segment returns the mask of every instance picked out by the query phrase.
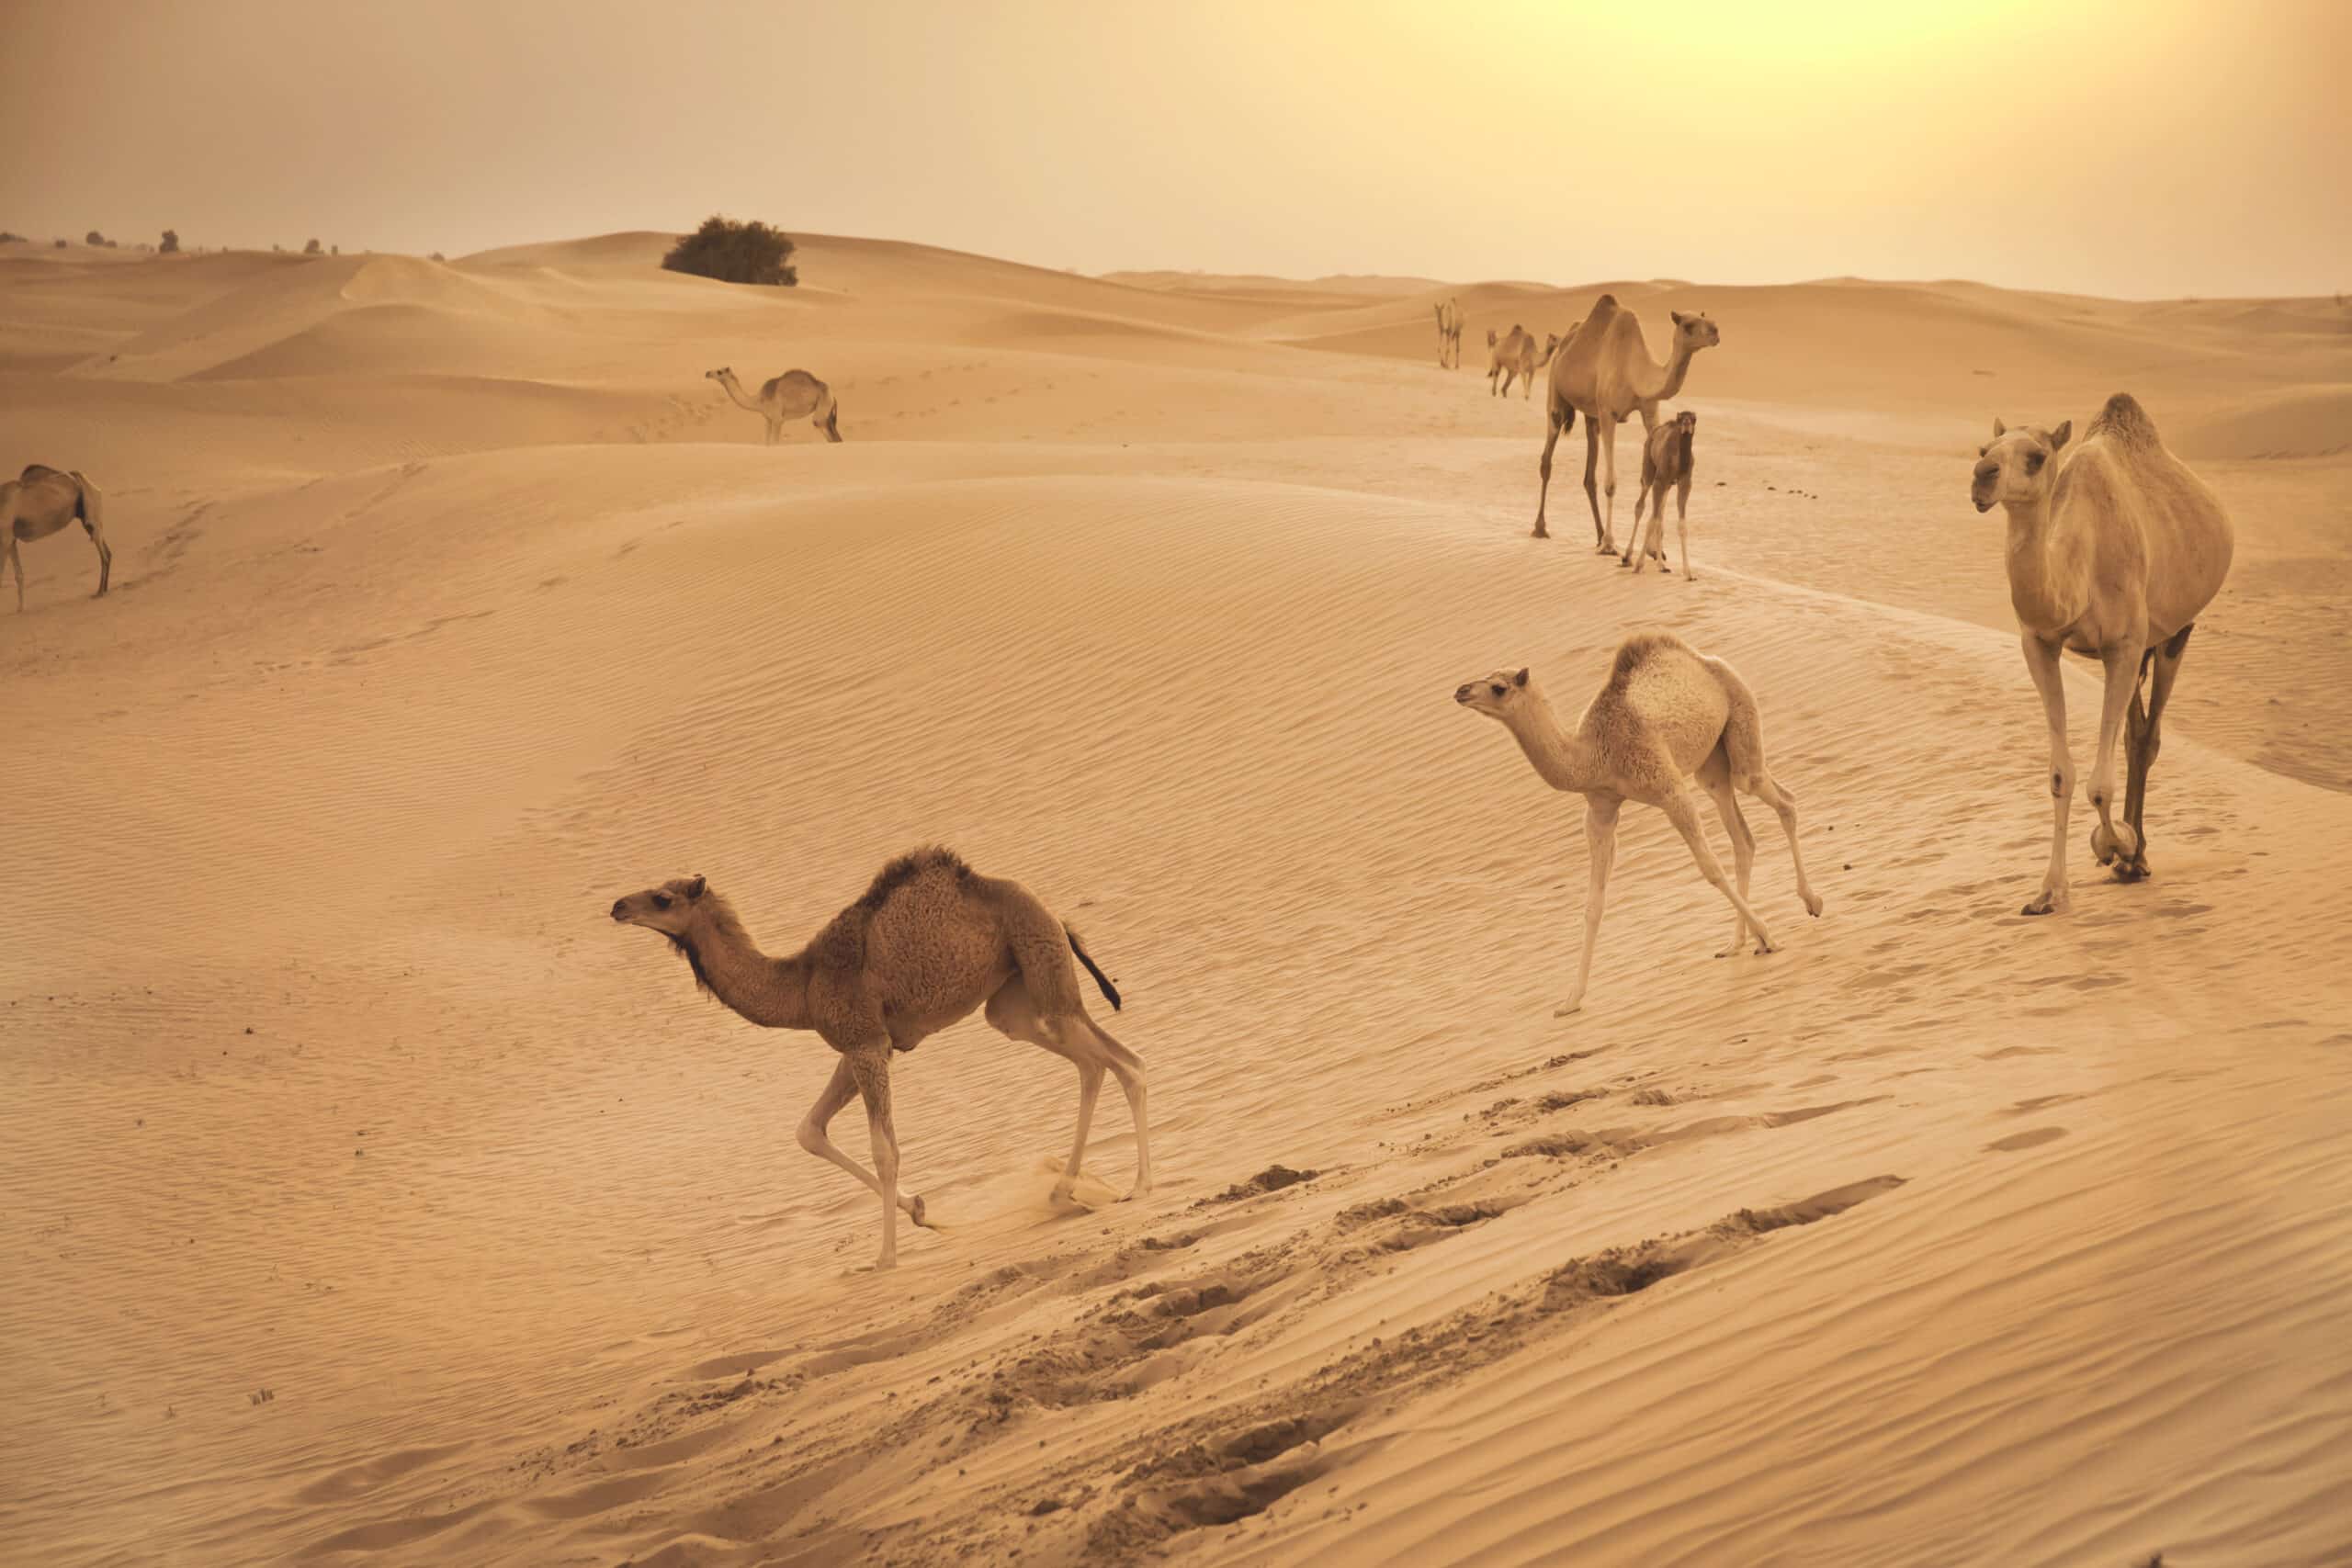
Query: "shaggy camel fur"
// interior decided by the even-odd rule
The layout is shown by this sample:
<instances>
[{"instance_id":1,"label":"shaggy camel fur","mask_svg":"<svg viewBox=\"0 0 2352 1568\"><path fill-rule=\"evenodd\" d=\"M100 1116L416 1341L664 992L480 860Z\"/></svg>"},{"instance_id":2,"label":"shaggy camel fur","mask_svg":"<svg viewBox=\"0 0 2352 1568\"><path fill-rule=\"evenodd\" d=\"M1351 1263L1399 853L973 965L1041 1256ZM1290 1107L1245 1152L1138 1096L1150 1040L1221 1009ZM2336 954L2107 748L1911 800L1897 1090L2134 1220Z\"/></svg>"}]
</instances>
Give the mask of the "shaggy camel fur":
<instances>
[{"instance_id":1,"label":"shaggy camel fur","mask_svg":"<svg viewBox=\"0 0 2352 1568\"><path fill-rule=\"evenodd\" d=\"M1650 360L1637 319L1604 293L1588 316L1570 331L1552 360L1547 396L1547 434L1540 462L1541 488L1533 536L1547 537L1545 509L1555 445L1580 412L1585 415L1588 453L1584 484L1594 520L1597 553L1613 554L1614 446L1616 425L1635 411L1641 412L1645 434L1656 428L1658 403L1679 394L1693 354L1721 343L1719 330L1702 314L1670 313L1674 328L1673 349L1665 366ZM1601 468L1609 509L1605 517L1595 487L1596 462Z\"/></svg>"},{"instance_id":2,"label":"shaggy camel fur","mask_svg":"<svg viewBox=\"0 0 2352 1568\"><path fill-rule=\"evenodd\" d=\"M2052 848L2042 890L2021 911L2029 916L2064 911L2071 904L2064 841L2075 773L2067 740L2060 656L2067 649L2102 661L2105 690L2088 799L2100 817L2090 843L2099 864L2114 864L2117 880L2133 882L2149 875L2143 818L2148 772L2160 749L2160 723L2195 621L2221 589L2234 553L2232 524L2214 492L2165 448L2145 412L2132 396L2112 395L2068 458L2057 460L2071 434L2071 420L2052 431L2008 428L1997 420L1973 469L1971 498L1981 514L1997 502L2007 510L2007 567L2026 661L2045 706L2052 746L2048 781L2053 805ZM2128 780L2122 823L2112 817L2113 751L2119 728L2126 726ZM2139 687L2154 670L2144 707Z\"/></svg>"},{"instance_id":3,"label":"shaggy camel fur","mask_svg":"<svg viewBox=\"0 0 2352 1568\"><path fill-rule=\"evenodd\" d=\"M1631 565L1637 576L1651 558L1658 560L1662 573L1668 570L1662 547L1664 505L1669 488L1676 492L1678 532L1685 580L1694 581L1687 557L1687 502L1692 481L1696 413L1686 410L1649 432L1645 441L1641 492L1637 497L1634 526L1620 565ZM1641 538L1644 504L1650 503L1650 523L1645 541ZM1639 560L1635 560L1635 541L1640 541Z\"/></svg>"},{"instance_id":4,"label":"shaggy camel fur","mask_svg":"<svg viewBox=\"0 0 2352 1568\"><path fill-rule=\"evenodd\" d=\"M1578 1011L1587 989L1611 867L1619 810L1627 799L1662 809L1684 839L1704 878L1729 900L1736 916L1733 942L1718 957L1736 953L1752 931L1759 955L1774 948L1764 923L1746 900L1756 845L1734 791L1747 793L1775 809L1789 842L1800 897L1809 915L1819 916L1823 904L1807 879L1798 841L1794 795L1768 774L1757 705L1746 683L1724 660L1701 655L1670 633L1631 637L1619 647L1608 680L1571 729L1565 729L1527 669L1499 671L1457 687L1455 701L1506 726L1541 777L1555 789L1584 795L1590 869L1581 960L1574 990L1555 1017ZM1728 882L1699 821L1693 777L1713 802L1735 849L1736 885Z\"/></svg>"},{"instance_id":5,"label":"shaggy camel fur","mask_svg":"<svg viewBox=\"0 0 2352 1568\"><path fill-rule=\"evenodd\" d=\"M1460 365L1462 333L1464 329L1464 321L1457 299L1435 306L1440 348L1438 366L1442 368L1458 368Z\"/></svg>"},{"instance_id":6,"label":"shaggy camel fur","mask_svg":"<svg viewBox=\"0 0 2352 1568\"><path fill-rule=\"evenodd\" d=\"M36 463L26 468L18 479L0 482L0 581L5 581L7 567L13 566L17 581L18 611L24 610L25 573L17 545L44 538L79 521L96 548L101 571L95 598L107 594L110 574L111 550L103 535L101 495L96 487L78 471L61 471Z\"/></svg>"},{"instance_id":7,"label":"shaggy camel fur","mask_svg":"<svg viewBox=\"0 0 2352 1568\"><path fill-rule=\"evenodd\" d=\"M810 423L833 443L842 440L837 426L838 405L826 383L797 367L763 383L757 400L747 397L730 367L706 371L706 378L717 381L729 398L739 405L762 415L766 423L766 445L777 444L785 420L809 414Z\"/></svg>"},{"instance_id":8,"label":"shaggy camel fur","mask_svg":"<svg viewBox=\"0 0 2352 1568\"><path fill-rule=\"evenodd\" d=\"M797 1130L800 1145L860 1179L883 1199L883 1239L877 1268L895 1266L897 1213L927 1223L922 1198L901 1196L889 1086L889 1059L985 1005L988 1023L1011 1039L1035 1043L1070 1061L1078 1068L1080 1092L1075 1145L1053 1193L1067 1200L1080 1173L1103 1071L1115 1076L1131 1107L1138 1145L1136 1197L1150 1190L1144 1064L1091 1020L1082 1002L1072 954L1087 967L1115 1010L1119 995L1069 928L1020 884L979 875L946 850L933 848L898 857L884 867L865 894L791 957L768 957L755 946L729 905L699 876L677 879L615 901L610 918L661 931L684 953L697 983L742 1017L763 1027L814 1030L842 1059ZM866 1108L876 1171L870 1173L829 1141L827 1126L854 1093Z\"/></svg>"}]
</instances>

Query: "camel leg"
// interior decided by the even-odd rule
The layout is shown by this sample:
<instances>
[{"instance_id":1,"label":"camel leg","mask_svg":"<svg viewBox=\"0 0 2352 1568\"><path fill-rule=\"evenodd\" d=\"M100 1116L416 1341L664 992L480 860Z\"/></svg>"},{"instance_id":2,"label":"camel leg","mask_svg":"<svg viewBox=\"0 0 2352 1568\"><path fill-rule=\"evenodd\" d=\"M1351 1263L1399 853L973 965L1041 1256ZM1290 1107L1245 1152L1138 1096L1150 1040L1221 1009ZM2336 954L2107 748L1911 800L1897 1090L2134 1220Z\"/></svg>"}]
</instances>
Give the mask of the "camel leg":
<instances>
[{"instance_id":1,"label":"camel leg","mask_svg":"<svg viewBox=\"0 0 2352 1568\"><path fill-rule=\"evenodd\" d=\"M2051 755L2046 777L2053 804L2052 840L2050 859L2041 892L2020 911L2030 917L2064 912L2071 905L2065 858L2065 838L2075 772L2066 736L2064 698L2059 661L2060 649L2028 631L2021 635L2021 645L2029 671L2043 701L2050 733Z\"/></svg>"},{"instance_id":2,"label":"camel leg","mask_svg":"<svg viewBox=\"0 0 2352 1568\"><path fill-rule=\"evenodd\" d=\"M1606 886L1613 861L1616 833L1622 801L1613 797L1588 797L1586 826L1590 870L1580 963L1577 980L1570 997L1554 1011L1556 1018L1578 1012L1588 986L1605 902Z\"/></svg>"},{"instance_id":3,"label":"camel leg","mask_svg":"<svg viewBox=\"0 0 2352 1568\"><path fill-rule=\"evenodd\" d=\"M891 1046L887 1039L844 1054L844 1060L867 1110L870 1140L876 1165L876 1185L883 1205L883 1240L876 1269L882 1271L895 1267L899 1199L897 1183L900 1158L895 1136L888 1077Z\"/></svg>"},{"instance_id":4,"label":"camel leg","mask_svg":"<svg viewBox=\"0 0 2352 1568\"><path fill-rule=\"evenodd\" d=\"M1767 927L1727 877L1706 840L1690 795L1687 790L1668 795L1662 805L1671 822L1683 837L1700 870L1710 885L1722 892L1756 937L1758 954L1769 953L1775 949Z\"/></svg>"},{"instance_id":5,"label":"camel leg","mask_svg":"<svg viewBox=\"0 0 2352 1568\"><path fill-rule=\"evenodd\" d=\"M1635 550L1642 535L1645 510L1650 498L1650 488L1646 483L1636 491L1636 511L1634 514L1632 536L1626 547L1620 557L1620 567L1632 567L1637 574L1641 569L1634 561Z\"/></svg>"},{"instance_id":6,"label":"camel leg","mask_svg":"<svg viewBox=\"0 0 2352 1568\"><path fill-rule=\"evenodd\" d=\"M97 554L100 566L100 579L98 586L93 597L103 597L107 593L110 576L111 550L104 538L101 527L94 521L85 522L85 526Z\"/></svg>"},{"instance_id":7,"label":"camel leg","mask_svg":"<svg viewBox=\"0 0 2352 1568\"><path fill-rule=\"evenodd\" d=\"M1727 761L1720 743L1694 776L1713 802L1717 815L1734 848L1736 888L1742 900L1748 898L1756 844L1755 838L1740 808L1730 778ZM1748 930L1744 917L1736 917L1734 937L1718 957L1734 956L1742 951Z\"/></svg>"},{"instance_id":8,"label":"camel leg","mask_svg":"<svg viewBox=\"0 0 2352 1568\"><path fill-rule=\"evenodd\" d=\"M1692 581L1688 555L1687 504L1691 480L1686 476L1678 482L1677 491L1678 515L1677 524L1682 570L1686 581Z\"/></svg>"},{"instance_id":9,"label":"camel leg","mask_svg":"<svg viewBox=\"0 0 2352 1568\"><path fill-rule=\"evenodd\" d=\"M1548 485L1552 471L1554 449L1564 428L1555 408L1550 411L1547 420L1547 433L1539 466L1541 483L1539 493L1539 510L1532 535L1536 538L1549 538L1545 520L1545 507L1548 496Z\"/></svg>"},{"instance_id":10,"label":"camel leg","mask_svg":"<svg viewBox=\"0 0 2352 1568\"><path fill-rule=\"evenodd\" d=\"M1068 1197L1079 1173L1102 1074L1107 1069L1119 1082L1134 1120L1138 1145L1137 1177L1129 1197L1144 1196L1151 1188L1148 1124L1148 1091L1142 1063L1080 1009L1073 1015L1048 1019L1039 1012L1023 981L1016 976L992 995L985 1010L988 1022L1009 1038L1038 1045L1072 1062L1080 1074L1080 1100L1079 1124L1072 1156L1053 1193L1057 1199Z\"/></svg>"},{"instance_id":11,"label":"camel leg","mask_svg":"<svg viewBox=\"0 0 2352 1568\"><path fill-rule=\"evenodd\" d=\"M2120 830L2112 813L2115 747L2127 707L2136 693L2143 647L2141 637L2101 650L2106 677L2101 718L2089 791L2090 803L2099 815L2099 825L2091 834L2091 848L2100 865L2109 864L2120 857L2127 863L2138 851L2137 837L2126 822Z\"/></svg>"},{"instance_id":12,"label":"camel leg","mask_svg":"<svg viewBox=\"0 0 2352 1568\"><path fill-rule=\"evenodd\" d=\"M841 1060L823 1091L800 1123L797 1134L799 1145L806 1151L831 1162L878 1194L883 1190L876 1177L830 1141L828 1131L831 1121L858 1090L847 1058ZM918 1226L927 1224L924 1201L920 1195L898 1199L898 1204Z\"/></svg>"},{"instance_id":13,"label":"camel leg","mask_svg":"<svg viewBox=\"0 0 2352 1568\"><path fill-rule=\"evenodd\" d=\"M1823 901L1811 885L1803 861L1798 833L1798 822L1793 792L1785 789L1770 777L1759 773L1750 777L1743 786L1747 794L1761 801L1776 812L1788 842L1801 901L1810 916L1818 917L1824 908Z\"/></svg>"},{"instance_id":14,"label":"camel leg","mask_svg":"<svg viewBox=\"0 0 2352 1568\"><path fill-rule=\"evenodd\" d=\"M2143 824L2147 779L2161 748L2161 719L2194 625L2190 624L2152 651L2154 670L2143 727L2135 738L2127 788L2126 818L2138 842L2134 853L2126 863L2118 866L2120 879L2136 881L2151 874L2145 857L2146 840ZM2132 713L2135 718L2140 716L2139 699L2135 690Z\"/></svg>"},{"instance_id":15,"label":"camel leg","mask_svg":"<svg viewBox=\"0 0 2352 1568\"><path fill-rule=\"evenodd\" d=\"M1596 483L1600 434L1600 421L1588 415L1586 429L1588 453L1583 483L1591 513L1595 530L1597 553L1614 553L1613 544L1604 527L1600 508Z\"/></svg>"},{"instance_id":16,"label":"camel leg","mask_svg":"<svg viewBox=\"0 0 2352 1568\"><path fill-rule=\"evenodd\" d=\"M0 581L4 581L7 575L7 569L13 567L17 586L17 608L21 613L24 606L24 571L13 530L0 535Z\"/></svg>"},{"instance_id":17,"label":"camel leg","mask_svg":"<svg viewBox=\"0 0 2352 1568\"><path fill-rule=\"evenodd\" d=\"M1614 498L1617 489L1614 472L1614 442L1616 424L1613 420L1604 419L1600 422L1600 441L1604 501L1602 549L1606 553L1614 553L1613 514Z\"/></svg>"}]
</instances>

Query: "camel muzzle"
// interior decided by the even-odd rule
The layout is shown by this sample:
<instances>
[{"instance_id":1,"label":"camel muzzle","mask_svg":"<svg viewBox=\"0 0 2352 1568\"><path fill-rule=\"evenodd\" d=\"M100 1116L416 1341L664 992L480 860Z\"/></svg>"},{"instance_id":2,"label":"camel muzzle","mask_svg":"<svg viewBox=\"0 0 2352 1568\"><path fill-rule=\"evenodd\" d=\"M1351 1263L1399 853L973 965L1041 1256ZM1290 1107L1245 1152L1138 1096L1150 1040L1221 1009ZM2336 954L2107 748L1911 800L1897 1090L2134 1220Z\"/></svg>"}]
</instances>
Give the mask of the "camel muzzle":
<instances>
[{"instance_id":1,"label":"camel muzzle","mask_svg":"<svg viewBox=\"0 0 2352 1568\"><path fill-rule=\"evenodd\" d=\"M627 919L626 899L615 900L610 911L611 917L616 922L625 922Z\"/></svg>"},{"instance_id":2,"label":"camel muzzle","mask_svg":"<svg viewBox=\"0 0 2352 1568\"><path fill-rule=\"evenodd\" d=\"M1465 683L1457 687L1453 699L1459 704L1467 704L1471 700L1474 683Z\"/></svg>"}]
</instances>

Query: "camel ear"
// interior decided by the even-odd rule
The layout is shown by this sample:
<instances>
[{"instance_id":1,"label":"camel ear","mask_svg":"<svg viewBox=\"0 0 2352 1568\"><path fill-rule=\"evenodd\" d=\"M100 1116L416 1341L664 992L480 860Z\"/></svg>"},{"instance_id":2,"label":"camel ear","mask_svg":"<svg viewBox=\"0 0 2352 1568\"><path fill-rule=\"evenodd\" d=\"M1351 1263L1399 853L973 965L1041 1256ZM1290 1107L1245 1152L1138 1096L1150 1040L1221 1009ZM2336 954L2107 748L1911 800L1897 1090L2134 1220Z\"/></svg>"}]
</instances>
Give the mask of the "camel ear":
<instances>
[{"instance_id":1,"label":"camel ear","mask_svg":"<svg viewBox=\"0 0 2352 1568\"><path fill-rule=\"evenodd\" d=\"M1523 667L1516 672L1513 678L1514 685L1522 688L1526 687L1529 678L1529 670Z\"/></svg>"},{"instance_id":2,"label":"camel ear","mask_svg":"<svg viewBox=\"0 0 2352 1568\"><path fill-rule=\"evenodd\" d=\"M707 890L707 882L704 876L697 874L687 885L685 895L690 901L699 899Z\"/></svg>"},{"instance_id":3,"label":"camel ear","mask_svg":"<svg viewBox=\"0 0 2352 1568\"><path fill-rule=\"evenodd\" d=\"M2064 422L2052 433L2050 439L2052 449L2055 451L2065 445L2071 434L2071 419Z\"/></svg>"},{"instance_id":4,"label":"camel ear","mask_svg":"<svg viewBox=\"0 0 2352 1568\"><path fill-rule=\"evenodd\" d=\"M1997 440L2006 433L2006 426L1999 418L1996 417L1993 423L1993 437Z\"/></svg>"},{"instance_id":5,"label":"camel ear","mask_svg":"<svg viewBox=\"0 0 2352 1568\"><path fill-rule=\"evenodd\" d=\"M1689 318L1679 311L1669 311L1670 317L1678 327L1685 323Z\"/></svg>"}]
</instances>

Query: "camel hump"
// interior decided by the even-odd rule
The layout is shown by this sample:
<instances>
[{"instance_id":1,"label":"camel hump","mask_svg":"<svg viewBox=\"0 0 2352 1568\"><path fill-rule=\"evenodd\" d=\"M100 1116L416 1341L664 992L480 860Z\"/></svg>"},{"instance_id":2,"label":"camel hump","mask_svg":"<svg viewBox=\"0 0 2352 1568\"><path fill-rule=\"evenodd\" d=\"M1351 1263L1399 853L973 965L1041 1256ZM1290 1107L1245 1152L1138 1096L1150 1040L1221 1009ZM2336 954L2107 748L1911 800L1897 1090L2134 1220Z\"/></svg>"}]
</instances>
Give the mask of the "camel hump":
<instances>
[{"instance_id":1,"label":"camel hump","mask_svg":"<svg viewBox=\"0 0 2352 1568\"><path fill-rule=\"evenodd\" d=\"M1611 293L1602 293L1595 301L1588 319L1597 319L1614 312L1620 309L1619 303Z\"/></svg>"},{"instance_id":2,"label":"camel hump","mask_svg":"<svg viewBox=\"0 0 2352 1568\"><path fill-rule=\"evenodd\" d=\"M879 908L897 890L928 873L944 873L959 886L968 883L975 874L967 864L951 850L936 845L922 847L895 858L884 866L852 908L870 913Z\"/></svg>"},{"instance_id":3,"label":"camel hump","mask_svg":"<svg viewBox=\"0 0 2352 1568\"><path fill-rule=\"evenodd\" d=\"M74 477L63 471L38 463L27 465L20 477L21 482L28 484L48 479L68 479Z\"/></svg>"},{"instance_id":4,"label":"camel hump","mask_svg":"<svg viewBox=\"0 0 2352 1568\"><path fill-rule=\"evenodd\" d=\"M2159 443L2158 432L2144 410L2130 393L2118 392L2109 399L2092 425L2090 434L2107 434L2128 445L2152 446Z\"/></svg>"},{"instance_id":5,"label":"camel hump","mask_svg":"<svg viewBox=\"0 0 2352 1568\"><path fill-rule=\"evenodd\" d=\"M1664 655L1690 651L1681 638L1669 632L1643 632L1628 637L1618 649L1605 690L1622 693L1634 676Z\"/></svg>"}]
</instances>

